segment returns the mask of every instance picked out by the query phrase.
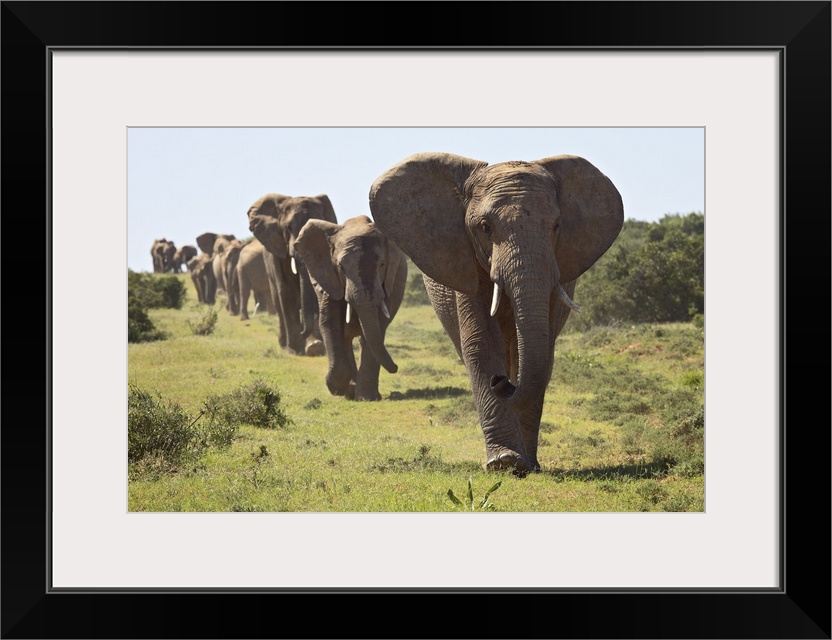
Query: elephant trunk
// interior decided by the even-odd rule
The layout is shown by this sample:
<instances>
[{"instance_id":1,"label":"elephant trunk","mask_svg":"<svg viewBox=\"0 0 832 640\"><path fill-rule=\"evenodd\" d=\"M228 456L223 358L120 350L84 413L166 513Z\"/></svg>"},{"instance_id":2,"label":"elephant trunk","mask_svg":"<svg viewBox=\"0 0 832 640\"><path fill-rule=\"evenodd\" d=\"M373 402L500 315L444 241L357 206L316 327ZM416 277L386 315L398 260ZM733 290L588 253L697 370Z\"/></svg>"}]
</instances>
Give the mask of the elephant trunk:
<instances>
[{"instance_id":1,"label":"elephant trunk","mask_svg":"<svg viewBox=\"0 0 832 640\"><path fill-rule=\"evenodd\" d=\"M534 412L542 410L542 401L551 373L550 332L550 305L554 282L551 274L542 273L524 260L518 269L513 269L504 281L507 293L511 302L517 333L517 367L516 380L510 381L506 376L494 375L490 380L492 392L506 405L526 408Z\"/></svg>"},{"instance_id":2,"label":"elephant trunk","mask_svg":"<svg viewBox=\"0 0 832 640\"><path fill-rule=\"evenodd\" d=\"M396 373L398 368L384 345L384 334L381 327L380 315L386 307L383 292L380 286L376 287L375 295L369 296L359 293L359 288L348 282L346 293L347 302L354 310L358 318L366 345L379 364L391 373Z\"/></svg>"},{"instance_id":3,"label":"elephant trunk","mask_svg":"<svg viewBox=\"0 0 832 640\"><path fill-rule=\"evenodd\" d=\"M319 317L318 308L318 300L307 271L300 260L300 256L296 255L292 257L295 262L299 280L301 299L301 333L305 338L313 334L316 338L320 338L320 332L318 324Z\"/></svg>"}]
</instances>

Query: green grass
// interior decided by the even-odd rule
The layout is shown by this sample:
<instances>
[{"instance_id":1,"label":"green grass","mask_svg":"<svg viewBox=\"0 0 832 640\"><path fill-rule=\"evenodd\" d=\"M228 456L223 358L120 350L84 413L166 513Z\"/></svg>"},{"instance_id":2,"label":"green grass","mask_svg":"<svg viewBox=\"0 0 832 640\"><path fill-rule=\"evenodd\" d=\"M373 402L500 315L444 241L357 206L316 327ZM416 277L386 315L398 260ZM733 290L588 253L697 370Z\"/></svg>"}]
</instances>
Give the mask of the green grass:
<instances>
[{"instance_id":1,"label":"green grass","mask_svg":"<svg viewBox=\"0 0 832 640\"><path fill-rule=\"evenodd\" d=\"M453 512L461 508L449 499L448 491L463 499L470 479L476 501L498 482L503 484L489 496L489 512L577 512L702 511L704 507L704 354L702 329L690 323L596 328L585 333L567 332L558 339L554 374L547 393L541 427L539 457L543 472L519 479L509 474L483 472L484 445L464 368L429 305L403 307L389 328L386 343L400 370L396 375L380 372L381 402L357 403L329 395L325 385L326 359L289 356L277 347L277 319L261 312L245 322L224 310L224 297L217 300L218 322L209 335L195 335L191 328L205 316L208 306L197 303L190 280L182 309L149 309L154 325L169 336L166 340L128 345L129 383L176 405L195 418L210 398L231 399L262 381L277 390L286 421L279 429L240 423L230 447L209 446L203 455L155 473L131 473L128 495L130 511Z\"/></svg>"}]
</instances>

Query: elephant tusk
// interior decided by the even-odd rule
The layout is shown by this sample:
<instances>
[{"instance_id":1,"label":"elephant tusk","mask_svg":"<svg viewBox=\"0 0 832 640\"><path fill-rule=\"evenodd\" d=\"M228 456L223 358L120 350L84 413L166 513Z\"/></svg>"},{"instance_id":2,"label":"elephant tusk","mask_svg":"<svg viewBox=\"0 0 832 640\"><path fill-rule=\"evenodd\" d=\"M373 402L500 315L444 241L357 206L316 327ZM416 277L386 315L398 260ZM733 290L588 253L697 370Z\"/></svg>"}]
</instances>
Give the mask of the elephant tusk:
<instances>
[{"instance_id":1,"label":"elephant tusk","mask_svg":"<svg viewBox=\"0 0 832 640\"><path fill-rule=\"evenodd\" d=\"M351 307L349 303L347 303L346 308L346 323L349 324L351 317Z\"/></svg>"},{"instance_id":2,"label":"elephant tusk","mask_svg":"<svg viewBox=\"0 0 832 640\"><path fill-rule=\"evenodd\" d=\"M390 319L391 317L389 310L384 300L382 300L381 303L381 310L384 315L387 319Z\"/></svg>"},{"instance_id":3,"label":"elephant tusk","mask_svg":"<svg viewBox=\"0 0 832 640\"><path fill-rule=\"evenodd\" d=\"M290 264L293 275L298 273L295 258L291 257Z\"/></svg>"},{"instance_id":4,"label":"elephant tusk","mask_svg":"<svg viewBox=\"0 0 832 640\"><path fill-rule=\"evenodd\" d=\"M490 315L493 317L496 313L499 306L501 295L500 286L495 281L494 286L491 308L490 311Z\"/></svg>"},{"instance_id":5,"label":"elephant tusk","mask_svg":"<svg viewBox=\"0 0 832 640\"><path fill-rule=\"evenodd\" d=\"M559 281L555 283L555 289L558 294L565 303L571 308L580 313L582 313L582 309L574 302L570 298L563 288Z\"/></svg>"}]
</instances>

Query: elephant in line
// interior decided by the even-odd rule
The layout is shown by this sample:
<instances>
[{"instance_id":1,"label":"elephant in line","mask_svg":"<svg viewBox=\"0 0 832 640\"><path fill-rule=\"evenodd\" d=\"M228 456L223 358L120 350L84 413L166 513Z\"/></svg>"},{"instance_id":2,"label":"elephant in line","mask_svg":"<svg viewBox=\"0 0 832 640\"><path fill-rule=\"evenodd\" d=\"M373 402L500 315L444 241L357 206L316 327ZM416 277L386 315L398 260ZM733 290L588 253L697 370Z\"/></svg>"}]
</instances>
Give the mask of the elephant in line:
<instances>
[{"instance_id":1,"label":"elephant in line","mask_svg":"<svg viewBox=\"0 0 832 640\"><path fill-rule=\"evenodd\" d=\"M249 296L253 293L255 301L255 309L261 308L267 310L270 315L276 315L276 309L266 269L265 254L265 249L260 241L255 238L244 245L240 251L236 272L237 278L237 286L239 293L240 320L249 320L248 307Z\"/></svg>"},{"instance_id":2,"label":"elephant in line","mask_svg":"<svg viewBox=\"0 0 832 640\"><path fill-rule=\"evenodd\" d=\"M215 251L213 257L215 276L218 282L217 286L218 290L224 291L226 296L226 308L231 315L238 315L240 311L240 295L237 274L237 265L243 245L241 241L234 239L220 245L220 239L215 245Z\"/></svg>"},{"instance_id":3,"label":"elephant in line","mask_svg":"<svg viewBox=\"0 0 832 640\"><path fill-rule=\"evenodd\" d=\"M236 237L232 234L218 234L211 232L206 232L197 237L196 241L198 246L201 251L211 258L221 253L235 241ZM214 278L216 282L216 292L222 294L227 294L225 279L223 273L224 265L221 260L215 260L212 265L214 272Z\"/></svg>"},{"instance_id":4,"label":"elephant in line","mask_svg":"<svg viewBox=\"0 0 832 640\"><path fill-rule=\"evenodd\" d=\"M188 261L197 256L198 252L197 248L192 245L184 245L176 250L173 257L173 268L174 272L178 273L182 272L182 268L187 266Z\"/></svg>"},{"instance_id":5,"label":"elephant in line","mask_svg":"<svg viewBox=\"0 0 832 640\"><path fill-rule=\"evenodd\" d=\"M167 273L174 270L174 257L177 249L174 243L163 238L154 240L152 245L151 252L153 268L153 273Z\"/></svg>"},{"instance_id":6,"label":"elephant in line","mask_svg":"<svg viewBox=\"0 0 832 640\"><path fill-rule=\"evenodd\" d=\"M572 300L576 280L608 249L619 234L624 218L622 199L614 184L586 159L572 155L559 155L531 162L512 161L494 164L446 153L417 153L399 162L375 180L370 191L370 210L379 228L395 241L423 273L426 289L436 313L466 367L485 442L487 469L512 469L518 476L541 469L537 457L539 430L545 392L551 376L555 341L572 309L579 309Z\"/></svg>"},{"instance_id":7,"label":"elephant in line","mask_svg":"<svg viewBox=\"0 0 832 640\"><path fill-rule=\"evenodd\" d=\"M378 386L380 365L393 374L398 369L384 345L386 330L401 305L407 283L407 264L405 256L395 243L385 236L367 216L357 216L340 224L314 219L307 222L300 233L294 247L306 266L319 300L321 333L328 358L327 386L332 395L341 395L358 400L380 401ZM359 362L357 367L352 345L355 338L359 338Z\"/></svg>"},{"instance_id":8,"label":"elephant in line","mask_svg":"<svg viewBox=\"0 0 832 640\"><path fill-rule=\"evenodd\" d=\"M279 336L279 345L290 353L311 356L325 354L324 344L320 334L318 300L303 261L295 252L294 244L301 230L308 220L315 219L336 223L337 219L329 197L325 193L314 196L288 196L270 192L255 201L248 210L249 229L267 250L266 266L280 323Z\"/></svg>"},{"instance_id":9,"label":"elephant in line","mask_svg":"<svg viewBox=\"0 0 832 640\"><path fill-rule=\"evenodd\" d=\"M216 300L216 280L213 268L213 259L208 253L201 253L193 258L186 264L197 293L198 302L213 305Z\"/></svg>"}]
</instances>

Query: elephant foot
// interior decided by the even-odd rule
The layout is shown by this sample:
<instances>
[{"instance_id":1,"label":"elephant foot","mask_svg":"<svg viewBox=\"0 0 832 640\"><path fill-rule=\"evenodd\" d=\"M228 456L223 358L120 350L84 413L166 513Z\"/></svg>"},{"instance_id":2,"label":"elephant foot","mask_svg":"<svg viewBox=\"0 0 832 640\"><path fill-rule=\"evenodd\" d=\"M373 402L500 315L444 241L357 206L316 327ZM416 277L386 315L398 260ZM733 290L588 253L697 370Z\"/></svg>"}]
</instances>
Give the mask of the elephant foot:
<instances>
[{"instance_id":1,"label":"elephant foot","mask_svg":"<svg viewBox=\"0 0 832 640\"><path fill-rule=\"evenodd\" d=\"M361 393L355 395L355 400L360 401L381 401L381 395L377 391L374 393Z\"/></svg>"},{"instance_id":2,"label":"elephant foot","mask_svg":"<svg viewBox=\"0 0 832 640\"><path fill-rule=\"evenodd\" d=\"M305 348L305 352L306 356L314 357L321 356L326 354L324 343L320 340L312 338L308 338Z\"/></svg>"},{"instance_id":3,"label":"elephant foot","mask_svg":"<svg viewBox=\"0 0 832 640\"><path fill-rule=\"evenodd\" d=\"M520 455L512 451L503 450L502 452L495 456L488 459L485 465L486 471L493 471L510 470L515 476L524 477L532 470Z\"/></svg>"}]
</instances>

